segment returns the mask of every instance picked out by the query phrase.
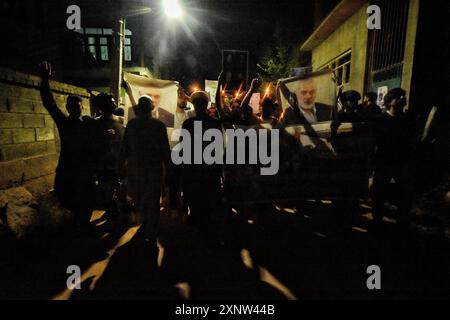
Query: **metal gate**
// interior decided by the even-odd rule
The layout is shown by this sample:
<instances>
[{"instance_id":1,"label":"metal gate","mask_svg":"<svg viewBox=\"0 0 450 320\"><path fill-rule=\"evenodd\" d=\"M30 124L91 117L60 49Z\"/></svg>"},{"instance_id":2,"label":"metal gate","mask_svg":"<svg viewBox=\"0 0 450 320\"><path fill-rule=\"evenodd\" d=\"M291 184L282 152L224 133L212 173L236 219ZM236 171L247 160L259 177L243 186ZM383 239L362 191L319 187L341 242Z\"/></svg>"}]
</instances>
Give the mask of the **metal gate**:
<instances>
[{"instance_id":1,"label":"metal gate","mask_svg":"<svg viewBox=\"0 0 450 320\"><path fill-rule=\"evenodd\" d=\"M377 87L386 86L389 88L400 87L402 75L405 45L409 6L409 0L378 0L370 2L373 5L378 5L381 10L381 29L377 30L369 30L368 49L368 57L366 87L368 91L377 91Z\"/></svg>"}]
</instances>

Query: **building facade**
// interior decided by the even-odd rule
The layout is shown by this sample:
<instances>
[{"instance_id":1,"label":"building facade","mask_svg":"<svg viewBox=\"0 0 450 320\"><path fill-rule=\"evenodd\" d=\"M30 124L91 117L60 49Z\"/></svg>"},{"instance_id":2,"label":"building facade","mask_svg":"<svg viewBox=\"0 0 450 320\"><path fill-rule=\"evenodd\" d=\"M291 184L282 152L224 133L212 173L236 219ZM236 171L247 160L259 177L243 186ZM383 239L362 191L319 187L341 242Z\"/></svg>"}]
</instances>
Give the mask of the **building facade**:
<instances>
[{"instance_id":1,"label":"building facade","mask_svg":"<svg viewBox=\"0 0 450 320\"><path fill-rule=\"evenodd\" d=\"M311 53L311 66L314 71L329 68L334 71L338 88L345 90L353 89L361 93L372 91L379 93L379 97L388 90L395 87L401 87L407 91L409 98L409 108L415 112L427 112L433 105L443 104L442 91L446 83L445 76L439 69L438 64L443 51L448 53L448 44L444 35L437 35L430 27L433 17L442 16L438 4L417 0L378 0L374 1L354 0L343 0L336 6L301 46L300 51ZM381 29L369 29L367 23L369 16L368 10L370 5L377 5L380 9ZM436 68L435 80L430 82L430 68ZM428 94L424 97L422 89L427 89Z\"/></svg>"},{"instance_id":2,"label":"building facade","mask_svg":"<svg viewBox=\"0 0 450 320\"><path fill-rule=\"evenodd\" d=\"M5 48L0 54L0 66L22 72L36 74L39 62L46 60L51 62L54 67L56 80L97 91L109 92L116 45L115 31L120 18L127 17L123 56L123 66L135 73L151 76L152 62L152 55L145 40L147 27L146 23L148 16L136 14L149 7L145 0L108 0L98 1L80 0L75 2L66 0L25 0L21 1L5 0L0 5L0 22ZM75 3L80 9L81 17L81 30L70 30L67 26L67 21L71 14L67 9Z\"/></svg>"}]
</instances>

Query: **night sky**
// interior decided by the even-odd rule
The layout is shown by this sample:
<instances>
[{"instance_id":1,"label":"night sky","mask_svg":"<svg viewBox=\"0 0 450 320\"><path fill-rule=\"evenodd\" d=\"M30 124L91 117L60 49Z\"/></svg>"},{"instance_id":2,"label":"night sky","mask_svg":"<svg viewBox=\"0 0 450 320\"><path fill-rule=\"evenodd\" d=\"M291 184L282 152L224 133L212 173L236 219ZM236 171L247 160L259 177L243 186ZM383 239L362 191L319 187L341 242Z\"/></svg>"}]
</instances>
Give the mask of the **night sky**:
<instances>
[{"instance_id":1,"label":"night sky","mask_svg":"<svg viewBox=\"0 0 450 320\"><path fill-rule=\"evenodd\" d=\"M271 1L245 0L222 1L212 0L178 0L186 9L181 21L155 19L152 24L152 49L155 55L159 54L161 61L161 70L163 77L178 80L185 86L194 81L202 83L204 79L216 79L221 69L221 49L248 50L250 54L249 68L250 72L250 78L255 75L256 63L273 44L273 35L277 27L285 34L287 42L298 46L311 32L313 28L313 1L289 1L285 0Z\"/></svg>"},{"instance_id":2,"label":"night sky","mask_svg":"<svg viewBox=\"0 0 450 320\"><path fill-rule=\"evenodd\" d=\"M115 16L144 7L151 8L152 12L127 19L127 26L131 28L131 24L139 25L139 32L134 34L134 44L140 46L144 41L145 53L145 64L151 71L157 69L161 78L179 81L185 87L195 82L202 86L205 79L216 79L221 70L222 50L244 50L249 52L249 80L256 75L256 65L267 52L274 48L274 35L276 30L285 37L284 42L295 48L299 48L301 43L310 35L313 29L315 3L321 3L324 12L329 11L339 0L279 0L275 1L257 0L178 0L184 10L184 15L179 19L168 18L162 11L163 0L130 0L122 1L122 13L114 0L79 0L82 11L82 24L88 23L90 27L112 27ZM67 75L70 68L84 68L87 64L79 57L84 54L66 28L67 6L78 2L67 0L25 0L20 2L11 0L2 3L0 12L3 36L10 49L0 53L4 65L19 71L34 73L38 63L43 60L51 60L55 68L57 78L62 81L73 81ZM73 83L86 86L86 81ZM136 65L140 57L135 57Z\"/></svg>"}]
</instances>

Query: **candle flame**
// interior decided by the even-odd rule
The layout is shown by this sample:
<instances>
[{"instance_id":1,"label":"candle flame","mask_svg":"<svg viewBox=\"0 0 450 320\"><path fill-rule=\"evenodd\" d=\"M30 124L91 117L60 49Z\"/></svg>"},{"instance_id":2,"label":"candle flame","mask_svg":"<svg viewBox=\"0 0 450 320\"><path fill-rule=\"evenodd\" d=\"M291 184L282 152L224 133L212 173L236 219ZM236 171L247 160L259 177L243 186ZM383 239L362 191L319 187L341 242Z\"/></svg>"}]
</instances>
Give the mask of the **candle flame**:
<instances>
[{"instance_id":1,"label":"candle flame","mask_svg":"<svg viewBox=\"0 0 450 320\"><path fill-rule=\"evenodd\" d=\"M264 97L263 95L263 100L269 96L270 92L270 83L265 90Z\"/></svg>"}]
</instances>

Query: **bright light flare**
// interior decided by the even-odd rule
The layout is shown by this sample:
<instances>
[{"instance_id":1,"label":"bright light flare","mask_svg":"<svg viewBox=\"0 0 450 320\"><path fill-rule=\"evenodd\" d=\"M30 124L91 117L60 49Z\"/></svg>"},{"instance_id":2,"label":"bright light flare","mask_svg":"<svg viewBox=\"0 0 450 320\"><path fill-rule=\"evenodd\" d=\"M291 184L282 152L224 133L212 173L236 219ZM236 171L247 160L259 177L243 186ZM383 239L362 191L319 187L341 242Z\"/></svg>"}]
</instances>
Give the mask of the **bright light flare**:
<instances>
[{"instance_id":1,"label":"bright light flare","mask_svg":"<svg viewBox=\"0 0 450 320\"><path fill-rule=\"evenodd\" d=\"M167 15L170 17L178 18L179 17L182 15L182 11L180 6L178 2L178 0L163 0L163 5L166 16Z\"/></svg>"},{"instance_id":2,"label":"bright light flare","mask_svg":"<svg viewBox=\"0 0 450 320\"><path fill-rule=\"evenodd\" d=\"M266 87L265 92L263 98L263 100L270 96L271 92L271 84L270 84Z\"/></svg>"},{"instance_id":3,"label":"bright light flare","mask_svg":"<svg viewBox=\"0 0 450 320\"><path fill-rule=\"evenodd\" d=\"M240 96L242 88L244 83L242 82L239 87L238 91L236 92L235 99L236 99Z\"/></svg>"},{"instance_id":4,"label":"bright light flare","mask_svg":"<svg viewBox=\"0 0 450 320\"><path fill-rule=\"evenodd\" d=\"M191 93L191 94L196 92L201 91L201 87L198 83L194 82L189 85L189 89Z\"/></svg>"}]
</instances>

